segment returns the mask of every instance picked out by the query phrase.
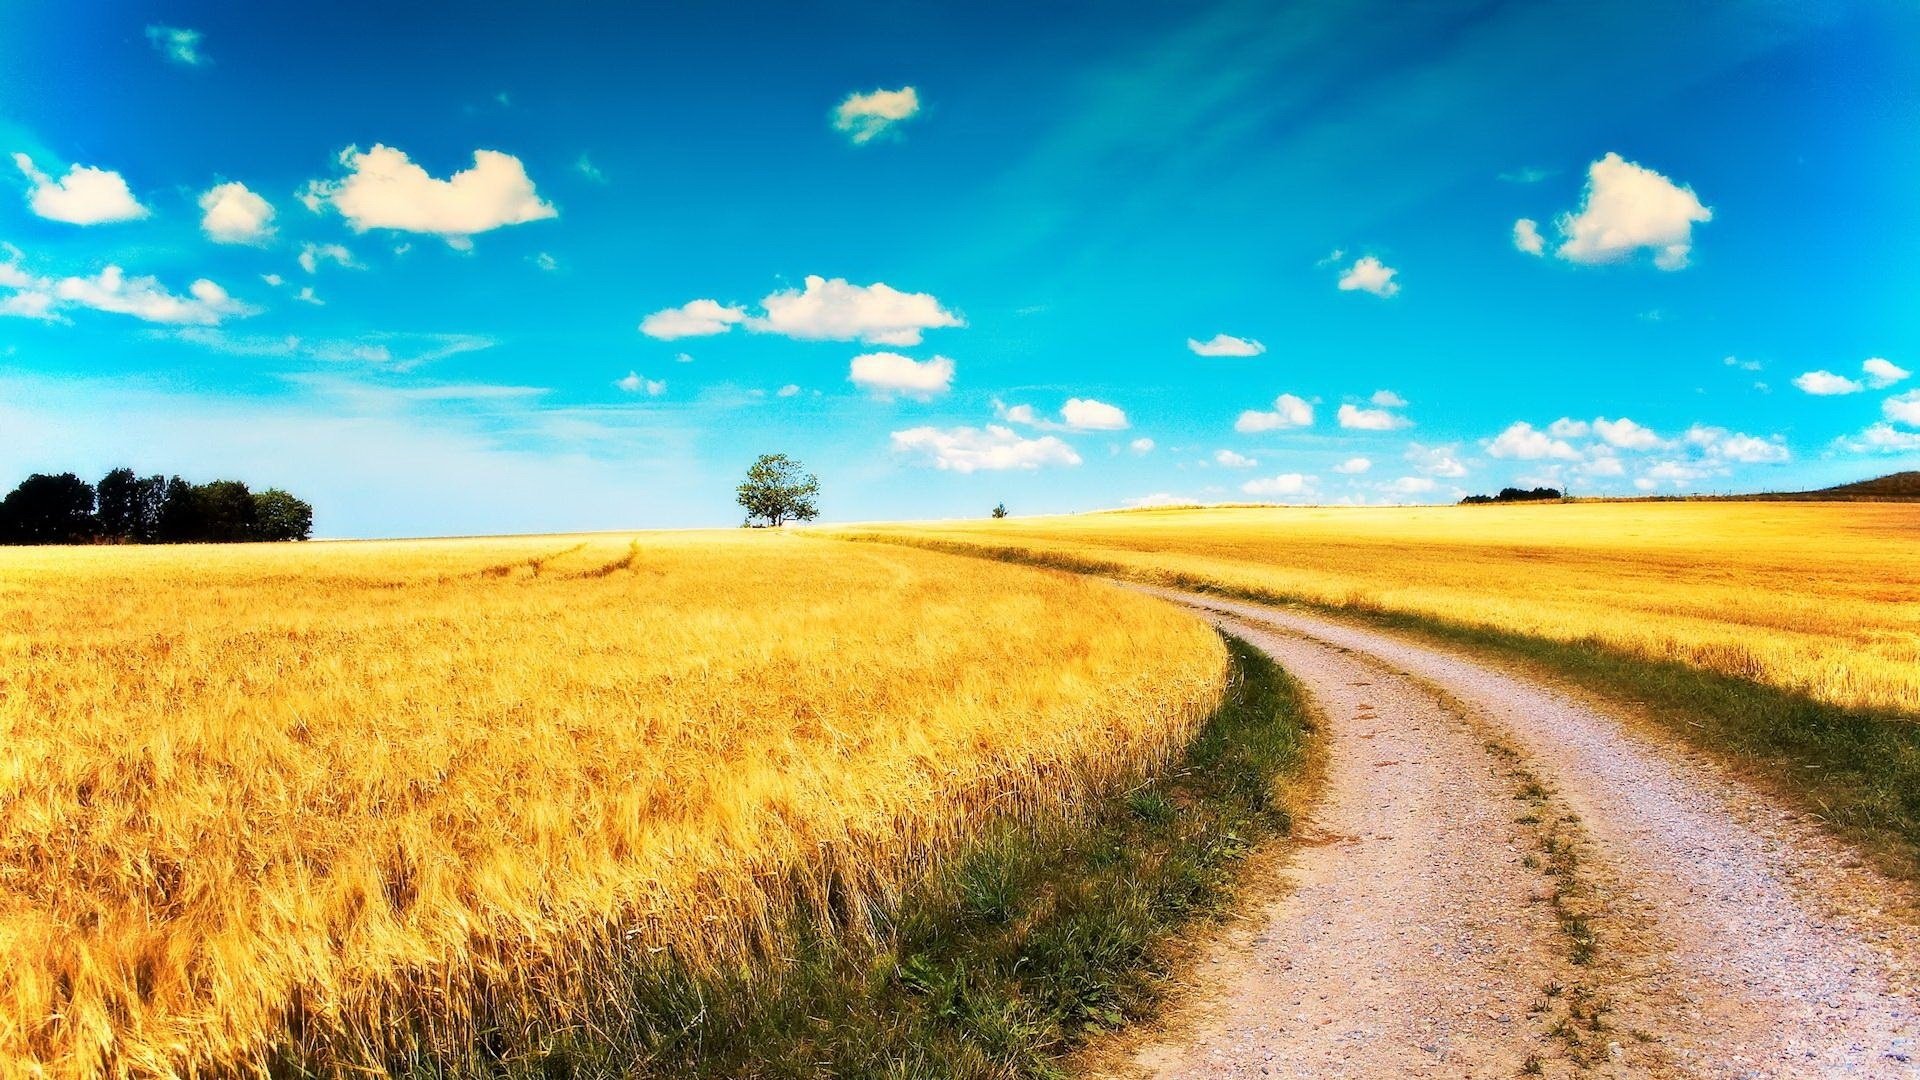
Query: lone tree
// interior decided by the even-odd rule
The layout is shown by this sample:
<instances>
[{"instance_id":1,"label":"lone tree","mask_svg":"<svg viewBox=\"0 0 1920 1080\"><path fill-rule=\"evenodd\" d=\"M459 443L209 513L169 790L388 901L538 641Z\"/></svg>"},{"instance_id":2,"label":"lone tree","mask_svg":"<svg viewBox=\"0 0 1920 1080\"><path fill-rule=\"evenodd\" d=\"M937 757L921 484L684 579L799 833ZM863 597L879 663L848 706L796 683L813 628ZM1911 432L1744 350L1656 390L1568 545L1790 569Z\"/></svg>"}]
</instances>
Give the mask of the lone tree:
<instances>
[{"instance_id":1,"label":"lone tree","mask_svg":"<svg viewBox=\"0 0 1920 1080\"><path fill-rule=\"evenodd\" d=\"M783 454L762 454L749 469L746 478L737 488L737 500L747 511L746 524L751 526L757 521L776 528L789 520L808 521L818 516L815 501L819 488L817 477L804 472L801 463Z\"/></svg>"},{"instance_id":2,"label":"lone tree","mask_svg":"<svg viewBox=\"0 0 1920 1080\"><path fill-rule=\"evenodd\" d=\"M995 506L991 513L992 518L999 519L1007 517L1008 512L1003 502Z\"/></svg>"}]
</instances>

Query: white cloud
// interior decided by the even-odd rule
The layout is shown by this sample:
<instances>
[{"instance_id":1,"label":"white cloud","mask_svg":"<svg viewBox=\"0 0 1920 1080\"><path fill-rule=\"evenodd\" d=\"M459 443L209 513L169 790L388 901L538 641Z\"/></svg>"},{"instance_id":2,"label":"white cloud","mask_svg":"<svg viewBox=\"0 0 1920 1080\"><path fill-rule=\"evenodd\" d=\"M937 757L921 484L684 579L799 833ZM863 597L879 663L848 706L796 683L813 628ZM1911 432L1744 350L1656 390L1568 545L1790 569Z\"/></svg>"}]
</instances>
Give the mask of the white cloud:
<instances>
[{"instance_id":1,"label":"white cloud","mask_svg":"<svg viewBox=\"0 0 1920 1080\"><path fill-rule=\"evenodd\" d=\"M1398 394L1390 390L1378 390L1371 395L1370 400L1373 405L1390 408L1405 408L1409 403Z\"/></svg>"},{"instance_id":2,"label":"white cloud","mask_svg":"<svg viewBox=\"0 0 1920 1080\"><path fill-rule=\"evenodd\" d=\"M1129 448L1135 455L1144 455L1150 453L1155 449L1156 445L1153 439L1145 437L1140 437L1131 441Z\"/></svg>"},{"instance_id":3,"label":"white cloud","mask_svg":"<svg viewBox=\"0 0 1920 1080\"><path fill-rule=\"evenodd\" d=\"M559 262L554 256L547 252L540 252L531 258L537 268L545 272L556 272L559 268Z\"/></svg>"},{"instance_id":4,"label":"white cloud","mask_svg":"<svg viewBox=\"0 0 1920 1080\"><path fill-rule=\"evenodd\" d=\"M325 262L332 262L344 268L357 268L351 252L342 245L336 244L320 244L308 242L303 244L297 260L302 269L310 274L316 273L320 265Z\"/></svg>"},{"instance_id":5,"label":"white cloud","mask_svg":"<svg viewBox=\"0 0 1920 1080\"><path fill-rule=\"evenodd\" d=\"M1664 460L1654 464L1635 480L1635 486L1643 490L1652 490L1663 483L1675 488L1688 486L1711 475L1709 470L1682 461Z\"/></svg>"},{"instance_id":6,"label":"white cloud","mask_svg":"<svg viewBox=\"0 0 1920 1080\"><path fill-rule=\"evenodd\" d=\"M317 306L325 306L325 301L319 298L312 286L303 286L294 297L295 300Z\"/></svg>"},{"instance_id":7,"label":"white cloud","mask_svg":"<svg viewBox=\"0 0 1920 1080\"><path fill-rule=\"evenodd\" d=\"M1542 255L1544 248L1544 240L1538 229L1538 223L1532 219L1522 218L1516 221L1513 227L1512 236L1514 247L1521 252L1537 256Z\"/></svg>"},{"instance_id":8,"label":"white cloud","mask_svg":"<svg viewBox=\"0 0 1920 1080\"><path fill-rule=\"evenodd\" d=\"M1556 438L1567 439L1586 437L1590 433L1591 427L1586 421L1563 417L1552 422L1547 429L1548 434Z\"/></svg>"},{"instance_id":9,"label":"white cloud","mask_svg":"<svg viewBox=\"0 0 1920 1080\"><path fill-rule=\"evenodd\" d=\"M1146 508L1193 505L1195 500L1164 492L1123 499L1123 505L1130 508Z\"/></svg>"},{"instance_id":10,"label":"white cloud","mask_svg":"<svg viewBox=\"0 0 1920 1080\"><path fill-rule=\"evenodd\" d=\"M1383 490L1398 495L1408 495L1430 493L1436 488L1436 482L1430 478L1415 476L1403 476L1383 486Z\"/></svg>"},{"instance_id":11,"label":"white cloud","mask_svg":"<svg viewBox=\"0 0 1920 1080\"><path fill-rule=\"evenodd\" d=\"M1222 333L1218 333L1205 342L1192 338L1187 339L1187 346L1194 354L1209 357L1245 357L1263 354L1266 350L1265 345L1256 340L1236 337Z\"/></svg>"},{"instance_id":12,"label":"white cloud","mask_svg":"<svg viewBox=\"0 0 1920 1080\"><path fill-rule=\"evenodd\" d=\"M1787 461L1791 456L1782 436L1775 435L1765 439L1708 425L1694 424L1684 434L1684 442L1699 448L1709 464L1730 462L1742 464L1769 464Z\"/></svg>"},{"instance_id":13,"label":"white cloud","mask_svg":"<svg viewBox=\"0 0 1920 1080\"><path fill-rule=\"evenodd\" d=\"M868 343L901 346L920 345L924 329L965 326L964 321L946 309L930 294L901 292L881 282L861 287L839 278L828 280L814 274L804 278L804 289L778 291L763 299L764 316L747 321L750 329L806 340L860 340Z\"/></svg>"},{"instance_id":14,"label":"white cloud","mask_svg":"<svg viewBox=\"0 0 1920 1080\"><path fill-rule=\"evenodd\" d=\"M1588 181L1579 211L1562 215L1556 222L1564 239L1556 253L1563 260L1589 264L1619 261L1644 248L1653 251L1655 265L1664 270L1680 270L1689 263L1692 224L1711 221L1712 215L1689 187L1678 185L1662 175L1610 153L1590 165Z\"/></svg>"},{"instance_id":15,"label":"white cloud","mask_svg":"<svg viewBox=\"0 0 1920 1080\"><path fill-rule=\"evenodd\" d=\"M1884 388L1893 385L1910 377L1911 372L1892 363L1884 358L1874 357L1863 362L1862 367L1870 386L1876 389Z\"/></svg>"},{"instance_id":16,"label":"white cloud","mask_svg":"<svg viewBox=\"0 0 1920 1080\"><path fill-rule=\"evenodd\" d=\"M1836 441L1835 445L1855 453L1920 453L1920 431L1902 431L1885 422L1880 422L1869 426L1853 439L1842 438Z\"/></svg>"},{"instance_id":17,"label":"white cloud","mask_svg":"<svg viewBox=\"0 0 1920 1080\"><path fill-rule=\"evenodd\" d=\"M1381 297L1391 297L1400 290L1400 285L1392 280L1398 272L1395 268L1387 266L1374 256L1369 255L1360 258L1338 278L1338 289L1345 291L1365 291Z\"/></svg>"},{"instance_id":18,"label":"white cloud","mask_svg":"<svg viewBox=\"0 0 1920 1080\"><path fill-rule=\"evenodd\" d=\"M925 401L950 389L955 367L954 361L944 356L935 356L925 361L916 361L907 356L892 352L874 352L853 357L850 365L849 380L859 386L881 397L904 396Z\"/></svg>"},{"instance_id":19,"label":"white cloud","mask_svg":"<svg viewBox=\"0 0 1920 1080\"><path fill-rule=\"evenodd\" d=\"M59 280L32 275L19 266L17 251L10 251L10 261L0 264L0 287L14 290L13 294L0 299L0 315L48 320L63 320L62 309L76 307L126 315L148 322L189 325L213 325L228 317L245 317L258 310L235 299L216 283L205 278L193 281L184 297L170 292L153 276L128 277L120 267L111 264L93 277L70 276Z\"/></svg>"},{"instance_id":20,"label":"white cloud","mask_svg":"<svg viewBox=\"0 0 1920 1080\"><path fill-rule=\"evenodd\" d=\"M1028 439L1006 426L989 425L982 429L964 426L945 429L924 426L891 433L891 446L895 453L911 453L924 456L940 469L964 473L1013 469L1035 469L1049 465L1075 466L1081 464L1081 458L1069 445L1051 435Z\"/></svg>"},{"instance_id":21,"label":"white cloud","mask_svg":"<svg viewBox=\"0 0 1920 1080\"><path fill-rule=\"evenodd\" d=\"M1129 427L1129 422L1123 410L1113 405L1092 399L1070 398L1062 405L1061 413L1063 421L1069 429L1077 431L1102 431L1123 430Z\"/></svg>"},{"instance_id":22,"label":"white cloud","mask_svg":"<svg viewBox=\"0 0 1920 1080\"><path fill-rule=\"evenodd\" d=\"M833 122L835 129L847 134L854 145L864 144L886 133L896 125L916 115L920 108L917 92L911 85L895 90L876 90L871 93L852 93L835 108Z\"/></svg>"},{"instance_id":23,"label":"white cloud","mask_svg":"<svg viewBox=\"0 0 1920 1080\"><path fill-rule=\"evenodd\" d=\"M1347 429L1377 431L1392 430L1409 426L1411 422L1404 417L1383 409L1364 409L1351 404L1342 404L1337 411L1338 426Z\"/></svg>"},{"instance_id":24,"label":"white cloud","mask_svg":"<svg viewBox=\"0 0 1920 1080\"><path fill-rule=\"evenodd\" d=\"M1274 411L1266 412L1251 410L1242 412L1235 424L1235 430L1244 433L1254 433L1291 428L1312 426L1314 419L1312 404L1292 394L1282 394L1274 400Z\"/></svg>"},{"instance_id":25,"label":"white cloud","mask_svg":"<svg viewBox=\"0 0 1920 1080\"><path fill-rule=\"evenodd\" d=\"M796 384L787 384L776 390L776 396L782 398L787 398L795 396L801 393L801 387Z\"/></svg>"},{"instance_id":26,"label":"white cloud","mask_svg":"<svg viewBox=\"0 0 1920 1080\"><path fill-rule=\"evenodd\" d=\"M1742 360L1736 356L1728 355L1722 362L1727 366L1746 371L1760 371L1764 367L1761 362L1754 360Z\"/></svg>"},{"instance_id":27,"label":"white cloud","mask_svg":"<svg viewBox=\"0 0 1920 1080\"><path fill-rule=\"evenodd\" d=\"M38 170L29 155L17 152L13 157L15 164L31 185L28 195L30 210L42 218L83 226L140 219L148 216L149 211L136 200L122 176L116 172L74 163L59 181Z\"/></svg>"},{"instance_id":28,"label":"white cloud","mask_svg":"<svg viewBox=\"0 0 1920 1080\"><path fill-rule=\"evenodd\" d=\"M1214 456L1215 462L1223 467L1232 468L1250 468L1257 467L1259 463L1256 459L1242 455L1230 449L1221 449Z\"/></svg>"},{"instance_id":29,"label":"white cloud","mask_svg":"<svg viewBox=\"0 0 1920 1080\"><path fill-rule=\"evenodd\" d=\"M494 150L475 150L473 166L442 181L431 176L399 149L377 144L366 153L350 146L338 156L349 175L339 180L313 180L301 198L312 210L331 205L357 233L379 228L438 235L458 249L470 246L470 236L502 227L556 217L556 208L539 197L519 158Z\"/></svg>"},{"instance_id":30,"label":"white cloud","mask_svg":"<svg viewBox=\"0 0 1920 1080\"><path fill-rule=\"evenodd\" d=\"M1920 389L1887 398L1882 405L1883 413L1887 419L1912 427L1920 427Z\"/></svg>"},{"instance_id":31,"label":"white cloud","mask_svg":"<svg viewBox=\"0 0 1920 1080\"><path fill-rule=\"evenodd\" d=\"M1404 455L1405 459L1421 472L1428 475L1449 478L1459 478L1467 475L1468 469L1457 455L1458 445L1428 446L1418 443L1410 443Z\"/></svg>"},{"instance_id":32,"label":"white cloud","mask_svg":"<svg viewBox=\"0 0 1920 1080\"><path fill-rule=\"evenodd\" d=\"M1580 456L1568 443L1533 428L1531 424L1521 421L1512 424L1487 444L1488 453L1495 457L1523 460L1538 460L1548 458L1577 460Z\"/></svg>"},{"instance_id":33,"label":"white cloud","mask_svg":"<svg viewBox=\"0 0 1920 1080\"><path fill-rule=\"evenodd\" d=\"M1626 470L1622 461L1610 448L1602 446L1590 449L1586 460L1574 467L1574 473L1580 477L1590 479L1619 477L1624 475Z\"/></svg>"},{"instance_id":34,"label":"white cloud","mask_svg":"<svg viewBox=\"0 0 1920 1080\"><path fill-rule=\"evenodd\" d=\"M200 197L198 204L203 211L202 228L208 238L218 243L262 245L272 238L275 210L265 199L238 182L227 182L211 188Z\"/></svg>"},{"instance_id":35,"label":"white cloud","mask_svg":"<svg viewBox=\"0 0 1920 1080\"><path fill-rule=\"evenodd\" d=\"M285 283L285 278L276 273L261 274L262 281L272 287L278 288Z\"/></svg>"},{"instance_id":36,"label":"white cloud","mask_svg":"<svg viewBox=\"0 0 1920 1080\"><path fill-rule=\"evenodd\" d=\"M1334 467L1334 471L1340 473L1348 475L1356 475L1364 473L1370 470L1372 466L1371 460L1365 457L1351 457Z\"/></svg>"},{"instance_id":37,"label":"white cloud","mask_svg":"<svg viewBox=\"0 0 1920 1080\"><path fill-rule=\"evenodd\" d=\"M641 333L660 340L673 340L686 337L715 335L727 332L734 324L742 322L748 317L743 307L724 305L713 299L696 299L679 307L660 310L646 316L638 326Z\"/></svg>"},{"instance_id":38,"label":"white cloud","mask_svg":"<svg viewBox=\"0 0 1920 1080\"><path fill-rule=\"evenodd\" d=\"M1822 396L1845 395L1861 391L1865 387L1859 381L1824 370L1815 370L1796 376L1792 381L1793 385L1808 394Z\"/></svg>"},{"instance_id":39,"label":"white cloud","mask_svg":"<svg viewBox=\"0 0 1920 1080\"><path fill-rule=\"evenodd\" d=\"M1662 443L1657 435L1647 428L1627 418L1612 420L1602 417L1593 421L1593 430L1606 444L1623 449L1644 451L1657 447Z\"/></svg>"},{"instance_id":40,"label":"white cloud","mask_svg":"<svg viewBox=\"0 0 1920 1080\"><path fill-rule=\"evenodd\" d=\"M1314 478L1295 472L1251 480L1241 485L1241 490L1247 494L1273 496L1290 496L1303 494L1313 487L1316 482Z\"/></svg>"},{"instance_id":41,"label":"white cloud","mask_svg":"<svg viewBox=\"0 0 1920 1080\"><path fill-rule=\"evenodd\" d=\"M207 58L199 51L203 35L199 31L183 28L149 24L144 31L151 45L171 62L192 67L207 64Z\"/></svg>"},{"instance_id":42,"label":"white cloud","mask_svg":"<svg viewBox=\"0 0 1920 1080\"><path fill-rule=\"evenodd\" d=\"M623 391L648 396L658 396L664 393L667 387L665 381L648 379L631 370L628 375L616 381L615 385Z\"/></svg>"}]
</instances>

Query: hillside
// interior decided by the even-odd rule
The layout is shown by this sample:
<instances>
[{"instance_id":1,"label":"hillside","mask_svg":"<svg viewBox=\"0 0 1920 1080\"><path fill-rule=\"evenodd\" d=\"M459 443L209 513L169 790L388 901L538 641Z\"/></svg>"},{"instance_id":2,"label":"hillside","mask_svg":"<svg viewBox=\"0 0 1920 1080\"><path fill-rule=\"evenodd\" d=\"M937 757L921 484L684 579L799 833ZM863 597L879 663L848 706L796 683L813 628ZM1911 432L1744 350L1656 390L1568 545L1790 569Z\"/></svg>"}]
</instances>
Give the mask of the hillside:
<instances>
[{"instance_id":1,"label":"hillside","mask_svg":"<svg viewBox=\"0 0 1920 1080\"><path fill-rule=\"evenodd\" d=\"M1920 471L1910 470L1866 480L1821 489L1807 494L1814 497L1831 496L1866 498L1920 498Z\"/></svg>"}]
</instances>

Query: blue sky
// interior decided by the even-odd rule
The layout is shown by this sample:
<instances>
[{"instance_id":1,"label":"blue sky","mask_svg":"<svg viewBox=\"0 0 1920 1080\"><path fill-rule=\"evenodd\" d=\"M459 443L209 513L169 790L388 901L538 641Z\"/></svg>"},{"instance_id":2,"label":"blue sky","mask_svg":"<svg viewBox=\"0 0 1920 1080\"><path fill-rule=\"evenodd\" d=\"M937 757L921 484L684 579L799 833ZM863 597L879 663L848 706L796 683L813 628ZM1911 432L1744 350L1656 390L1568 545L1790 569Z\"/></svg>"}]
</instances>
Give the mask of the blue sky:
<instances>
[{"instance_id":1,"label":"blue sky","mask_svg":"<svg viewBox=\"0 0 1920 1080\"><path fill-rule=\"evenodd\" d=\"M1081 510L1144 501L1422 502L1523 482L1618 494L1804 487L1920 466L1920 110L1920 13L1897 4L1282 4L306 5L92 3L0 7L0 477L118 466L289 486L315 502L317 533L358 537L735 523L732 486L757 452L788 451L821 475L825 517L842 520Z\"/></svg>"}]
</instances>

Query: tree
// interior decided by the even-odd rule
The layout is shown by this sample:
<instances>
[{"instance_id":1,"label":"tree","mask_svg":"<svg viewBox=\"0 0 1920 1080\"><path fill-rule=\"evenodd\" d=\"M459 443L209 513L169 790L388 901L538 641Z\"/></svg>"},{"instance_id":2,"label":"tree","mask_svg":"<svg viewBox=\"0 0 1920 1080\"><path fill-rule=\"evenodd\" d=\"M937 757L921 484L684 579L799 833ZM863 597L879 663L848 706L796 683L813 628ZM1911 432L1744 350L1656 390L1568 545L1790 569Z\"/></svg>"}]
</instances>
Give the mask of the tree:
<instances>
[{"instance_id":1,"label":"tree","mask_svg":"<svg viewBox=\"0 0 1920 1080\"><path fill-rule=\"evenodd\" d=\"M255 505L252 493L244 482L228 480L217 480L194 486L193 497L198 506L204 539L216 542L238 542L253 539L255 534Z\"/></svg>"},{"instance_id":2,"label":"tree","mask_svg":"<svg viewBox=\"0 0 1920 1080\"><path fill-rule=\"evenodd\" d=\"M253 494L253 539L264 541L303 541L308 539L311 533L313 511L311 505L281 489L271 488Z\"/></svg>"},{"instance_id":3,"label":"tree","mask_svg":"<svg viewBox=\"0 0 1920 1080\"><path fill-rule=\"evenodd\" d=\"M101 534L106 537L137 542L148 542L157 538L166 482L162 476L139 477L130 468L120 468L110 472L97 484L98 518Z\"/></svg>"},{"instance_id":4,"label":"tree","mask_svg":"<svg viewBox=\"0 0 1920 1080\"><path fill-rule=\"evenodd\" d=\"M1001 519L1008 516L1008 512L1003 502L995 506L991 513L992 518L997 519Z\"/></svg>"},{"instance_id":5,"label":"tree","mask_svg":"<svg viewBox=\"0 0 1920 1080\"><path fill-rule=\"evenodd\" d=\"M156 539L168 543L194 542L206 539L201 508L195 494L195 486L176 475L167 480L163 487Z\"/></svg>"},{"instance_id":6,"label":"tree","mask_svg":"<svg viewBox=\"0 0 1920 1080\"><path fill-rule=\"evenodd\" d=\"M803 472L801 463L783 454L762 454L749 469L746 478L737 488L737 502L747 510L746 523L751 526L756 520L777 528L788 520L811 521L818 513L814 502L819 490L817 477Z\"/></svg>"},{"instance_id":7,"label":"tree","mask_svg":"<svg viewBox=\"0 0 1920 1080\"><path fill-rule=\"evenodd\" d=\"M0 542L23 544L49 544L82 542L93 538L99 529L94 515L95 489L71 472L56 475L32 474L0 501Z\"/></svg>"}]
</instances>

